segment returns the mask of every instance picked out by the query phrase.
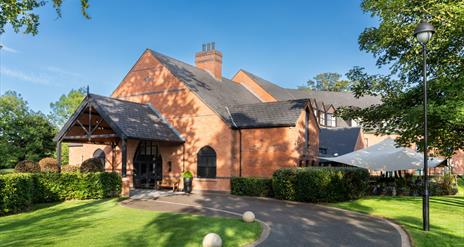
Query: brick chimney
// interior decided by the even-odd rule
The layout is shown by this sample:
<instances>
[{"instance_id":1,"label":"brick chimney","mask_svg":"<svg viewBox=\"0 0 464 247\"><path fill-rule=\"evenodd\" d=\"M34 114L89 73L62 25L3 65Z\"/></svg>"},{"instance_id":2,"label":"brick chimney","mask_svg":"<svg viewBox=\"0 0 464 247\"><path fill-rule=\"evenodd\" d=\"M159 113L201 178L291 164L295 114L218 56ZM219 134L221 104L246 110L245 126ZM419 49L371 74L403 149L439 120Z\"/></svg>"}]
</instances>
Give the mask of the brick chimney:
<instances>
[{"instance_id":1,"label":"brick chimney","mask_svg":"<svg viewBox=\"0 0 464 247\"><path fill-rule=\"evenodd\" d=\"M222 53L219 51L215 49L215 43L214 42L210 43L204 44L202 46L202 51L195 54L195 65L199 68L207 71L214 77L218 80L222 80Z\"/></svg>"}]
</instances>

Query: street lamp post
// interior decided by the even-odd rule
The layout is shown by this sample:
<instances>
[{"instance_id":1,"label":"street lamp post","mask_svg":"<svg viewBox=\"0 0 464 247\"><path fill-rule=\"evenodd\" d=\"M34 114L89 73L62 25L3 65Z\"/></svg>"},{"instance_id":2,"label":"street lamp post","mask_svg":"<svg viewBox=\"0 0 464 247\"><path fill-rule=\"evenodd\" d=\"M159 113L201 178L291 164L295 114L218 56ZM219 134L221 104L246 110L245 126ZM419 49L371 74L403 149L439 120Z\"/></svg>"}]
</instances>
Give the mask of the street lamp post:
<instances>
[{"instance_id":1,"label":"street lamp post","mask_svg":"<svg viewBox=\"0 0 464 247\"><path fill-rule=\"evenodd\" d=\"M428 131L427 127L428 123L427 116L427 72L427 65L426 60L427 52L426 45L431 38L435 31L434 27L430 24L425 21L421 21L416 28L413 34L422 46L423 62L423 76L424 108L424 170L423 179L424 183L423 206L423 231L429 231L429 202L428 179Z\"/></svg>"}]
</instances>

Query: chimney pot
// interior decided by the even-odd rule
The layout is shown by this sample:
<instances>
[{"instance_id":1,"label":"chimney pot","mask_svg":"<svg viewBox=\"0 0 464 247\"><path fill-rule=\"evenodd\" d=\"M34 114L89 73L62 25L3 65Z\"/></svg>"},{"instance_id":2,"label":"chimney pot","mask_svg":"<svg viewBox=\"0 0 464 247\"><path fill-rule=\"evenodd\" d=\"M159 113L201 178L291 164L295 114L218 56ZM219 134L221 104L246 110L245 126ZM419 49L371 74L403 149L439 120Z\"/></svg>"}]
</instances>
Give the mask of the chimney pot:
<instances>
[{"instance_id":1,"label":"chimney pot","mask_svg":"<svg viewBox=\"0 0 464 247\"><path fill-rule=\"evenodd\" d=\"M215 42L210 42L212 43L207 43L202 45L202 51L196 53L195 60L196 67L204 70L209 72L213 77L218 80L222 80L222 53L215 49Z\"/></svg>"}]
</instances>

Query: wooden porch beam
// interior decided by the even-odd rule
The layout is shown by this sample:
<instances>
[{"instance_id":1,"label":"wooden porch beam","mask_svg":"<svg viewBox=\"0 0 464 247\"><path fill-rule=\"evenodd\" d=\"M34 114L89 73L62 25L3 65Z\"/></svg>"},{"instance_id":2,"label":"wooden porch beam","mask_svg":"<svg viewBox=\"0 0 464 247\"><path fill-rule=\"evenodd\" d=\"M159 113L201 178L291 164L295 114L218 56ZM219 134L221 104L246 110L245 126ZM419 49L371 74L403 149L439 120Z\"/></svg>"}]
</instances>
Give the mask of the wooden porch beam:
<instances>
[{"instance_id":1,"label":"wooden porch beam","mask_svg":"<svg viewBox=\"0 0 464 247\"><path fill-rule=\"evenodd\" d=\"M58 172L61 172L62 159L61 158L61 144L62 144L61 140L57 142L56 148L57 158Z\"/></svg>"},{"instance_id":2,"label":"wooden porch beam","mask_svg":"<svg viewBox=\"0 0 464 247\"><path fill-rule=\"evenodd\" d=\"M122 163L122 167L121 172L122 177L126 177L127 169L127 142L125 138L121 139L121 149Z\"/></svg>"},{"instance_id":3,"label":"wooden porch beam","mask_svg":"<svg viewBox=\"0 0 464 247\"><path fill-rule=\"evenodd\" d=\"M86 140L90 138L91 139L99 139L112 138L116 138L120 137L116 134L101 134L97 135L88 135L70 136L65 136L64 135L63 140Z\"/></svg>"}]
</instances>

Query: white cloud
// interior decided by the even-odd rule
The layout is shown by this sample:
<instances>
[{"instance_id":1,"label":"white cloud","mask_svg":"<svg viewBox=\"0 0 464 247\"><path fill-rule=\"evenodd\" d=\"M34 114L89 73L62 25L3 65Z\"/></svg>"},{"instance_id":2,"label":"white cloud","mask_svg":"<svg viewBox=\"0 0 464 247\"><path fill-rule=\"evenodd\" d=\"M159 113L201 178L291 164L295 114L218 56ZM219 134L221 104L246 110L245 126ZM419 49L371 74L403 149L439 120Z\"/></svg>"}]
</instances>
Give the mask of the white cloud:
<instances>
[{"instance_id":1,"label":"white cloud","mask_svg":"<svg viewBox=\"0 0 464 247\"><path fill-rule=\"evenodd\" d=\"M19 51L10 47L7 46L3 44L0 44L0 46L2 46L1 50L0 51L3 51L11 53L18 53Z\"/></svg>"},{"instance_id":2,"label":"white cloud","mask_svg":"<svg viewBox=\"0 0 464 247\"><path fill-rule=\"evenodd\" d=\"M45 68L47 71L55 73L61 75L74 77L81 78L82 76L78 73L73 72L69 71L53 66L49 66Z\"/></svg>"},{"instance_id":3,"label":"white cloud","mask_svg":"<svg viewBox=\"0 0 464 247\"><path fill-rule=\"evenodd\" d=\"M41 74L34 74L25 72L18 70L2 67L1 70L1 74L6 76L9 77L28 82L36 84L47 85L51 84L50 83L50 79L48 76Z\"/></svg>"}]
</instances>

